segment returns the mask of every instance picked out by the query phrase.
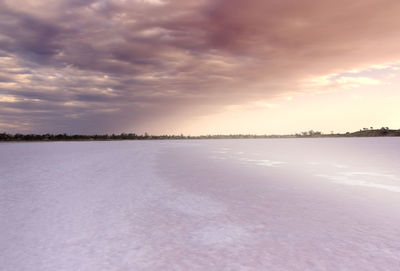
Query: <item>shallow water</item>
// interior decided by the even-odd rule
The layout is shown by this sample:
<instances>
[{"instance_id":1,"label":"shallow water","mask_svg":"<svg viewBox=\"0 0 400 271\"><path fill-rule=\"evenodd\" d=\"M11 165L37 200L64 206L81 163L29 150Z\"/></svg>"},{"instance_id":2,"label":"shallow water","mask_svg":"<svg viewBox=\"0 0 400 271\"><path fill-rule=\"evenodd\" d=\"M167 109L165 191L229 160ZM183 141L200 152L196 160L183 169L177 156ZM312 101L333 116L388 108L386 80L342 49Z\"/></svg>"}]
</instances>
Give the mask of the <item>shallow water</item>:
<instances>
[{"instance_id":1,"label":"shallow water","mask_svg":"<svg viewBox=\"0 0 400 271\"><path fill-rule=\"evenodd\" d=\"M257 270L397 270L400 260L400 138L333 138L329 139L280 139L148 141L16 143L0 143L0 270Z\"/></svg>"}]
</instances>

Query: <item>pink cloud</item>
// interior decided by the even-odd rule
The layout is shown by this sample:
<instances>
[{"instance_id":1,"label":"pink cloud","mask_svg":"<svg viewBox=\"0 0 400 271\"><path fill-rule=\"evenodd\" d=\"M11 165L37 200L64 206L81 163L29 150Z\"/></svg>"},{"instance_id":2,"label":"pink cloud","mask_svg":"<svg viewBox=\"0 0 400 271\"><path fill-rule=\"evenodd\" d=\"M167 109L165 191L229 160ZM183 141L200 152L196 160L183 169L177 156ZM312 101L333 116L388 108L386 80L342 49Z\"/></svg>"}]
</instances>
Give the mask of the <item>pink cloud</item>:
<instances>
[{"instance_id":1,"label":"pink cloud","mask_svg":"<svg viewBox=\"0 0 400 271\"><path fill-rule=\"evenodd\" d=\"M1 122L28 122L39 131L52 130L55 123L65 123L57 129L69 131L79 131L93 120L99 121L100 131L119 131L132 127L145 127L149 121L177 123L188 116L194 117L215 112L230 104L255 103L286 93L305 92L304 79L316 78L400 60L400 37L397 32L400 27L400 3L394 0L318 1L305 0L299 1L226 0L212 1L126 1L116 0L104 1L88 0L84 1L20 1L5 1L0 4L0 15L5 19L0 24L0 80L6 81L0 87L0 94L13 96L18 100L41 99L41 103L15 102L6 104L8 113L0 112ZM25 114L11 115L9 108L23 110ZM98 117L99 106L107 117ZM68 120L67 115L82 116ZM47 75L58 75L49 81ZM319 91L314 85L309 90ZM59 107L63 104L70 104L66 107ZM85 104L86 108L75 106ZM31 117L37 113L40 117ZM7 69L12 65L14 70Z\"/></svg>"}]
</instances>

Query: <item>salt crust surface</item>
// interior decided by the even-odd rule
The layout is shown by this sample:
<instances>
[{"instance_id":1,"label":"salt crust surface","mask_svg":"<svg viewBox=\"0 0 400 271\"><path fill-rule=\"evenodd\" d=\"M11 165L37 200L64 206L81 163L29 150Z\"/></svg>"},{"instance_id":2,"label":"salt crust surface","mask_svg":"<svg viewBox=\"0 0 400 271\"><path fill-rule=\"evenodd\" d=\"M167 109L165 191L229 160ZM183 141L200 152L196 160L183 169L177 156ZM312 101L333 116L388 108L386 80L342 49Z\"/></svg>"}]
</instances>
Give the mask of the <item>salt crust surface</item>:
<instances>
[{"instance_id":1,"label":"salt crust surface","mask_svg":"<svg viewBox=\"0 0 400 271\"><path fill-rule=\"evenodd\" d=\"M80 142L34 143L0 143L0 270L14 271L31 270L235 270L397 270L400 265L400 159L400 140L396 138L371 138L363 139L225 140Z\"/></svg>"}]
</instances>

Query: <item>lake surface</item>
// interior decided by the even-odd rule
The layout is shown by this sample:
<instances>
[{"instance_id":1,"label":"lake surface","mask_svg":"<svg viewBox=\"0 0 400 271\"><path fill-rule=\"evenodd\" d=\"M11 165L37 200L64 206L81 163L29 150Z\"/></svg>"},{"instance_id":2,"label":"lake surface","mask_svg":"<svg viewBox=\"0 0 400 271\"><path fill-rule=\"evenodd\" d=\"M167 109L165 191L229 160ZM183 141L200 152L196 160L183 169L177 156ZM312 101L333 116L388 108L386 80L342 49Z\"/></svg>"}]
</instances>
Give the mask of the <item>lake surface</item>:
<instances>
[{"instance_id":1,"label":"lake surface","mask_svg":"<svg viewBox=\"0 0 400 271\"><path fill-rule=\"evenodd\" d=\"M400 138L327 138L323 139L267 139L81 142L0 143L0 270L14 271L31 270L273 270L400 270Z\"/></svg>"}]
</instances>

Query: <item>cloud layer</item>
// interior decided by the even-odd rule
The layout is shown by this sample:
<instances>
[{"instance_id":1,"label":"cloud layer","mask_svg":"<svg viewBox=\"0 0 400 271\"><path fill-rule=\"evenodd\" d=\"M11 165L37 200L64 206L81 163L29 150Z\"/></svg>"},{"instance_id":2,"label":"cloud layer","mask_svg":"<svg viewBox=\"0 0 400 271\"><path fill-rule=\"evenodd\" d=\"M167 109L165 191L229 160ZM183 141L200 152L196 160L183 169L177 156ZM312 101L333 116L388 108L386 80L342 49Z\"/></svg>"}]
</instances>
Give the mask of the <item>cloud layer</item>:
<instances>
[{"instance_id":1,"label":"cloud layer","mask_svg":"<svg viewBox=\"0 0 400 271\"><path fill-rule=\"evenodd\" d=\"M71 0L67 1L31 0L0 0L0 130L13 131L88 133L108 133L126 131L148 131L159 133L179 130L185 121L216 112L227 106L264 100L278 96L321 90L330 84L313 84L314 80L357 69L364 69L377 64L397 62L400 58L400 19L400 2L393 0L318 1L206 0L196 1L170 0ZM343 77L331 82L337 84L367 83L369 79L355 76L355 78Z\"/></svg>"}]
</instances>

